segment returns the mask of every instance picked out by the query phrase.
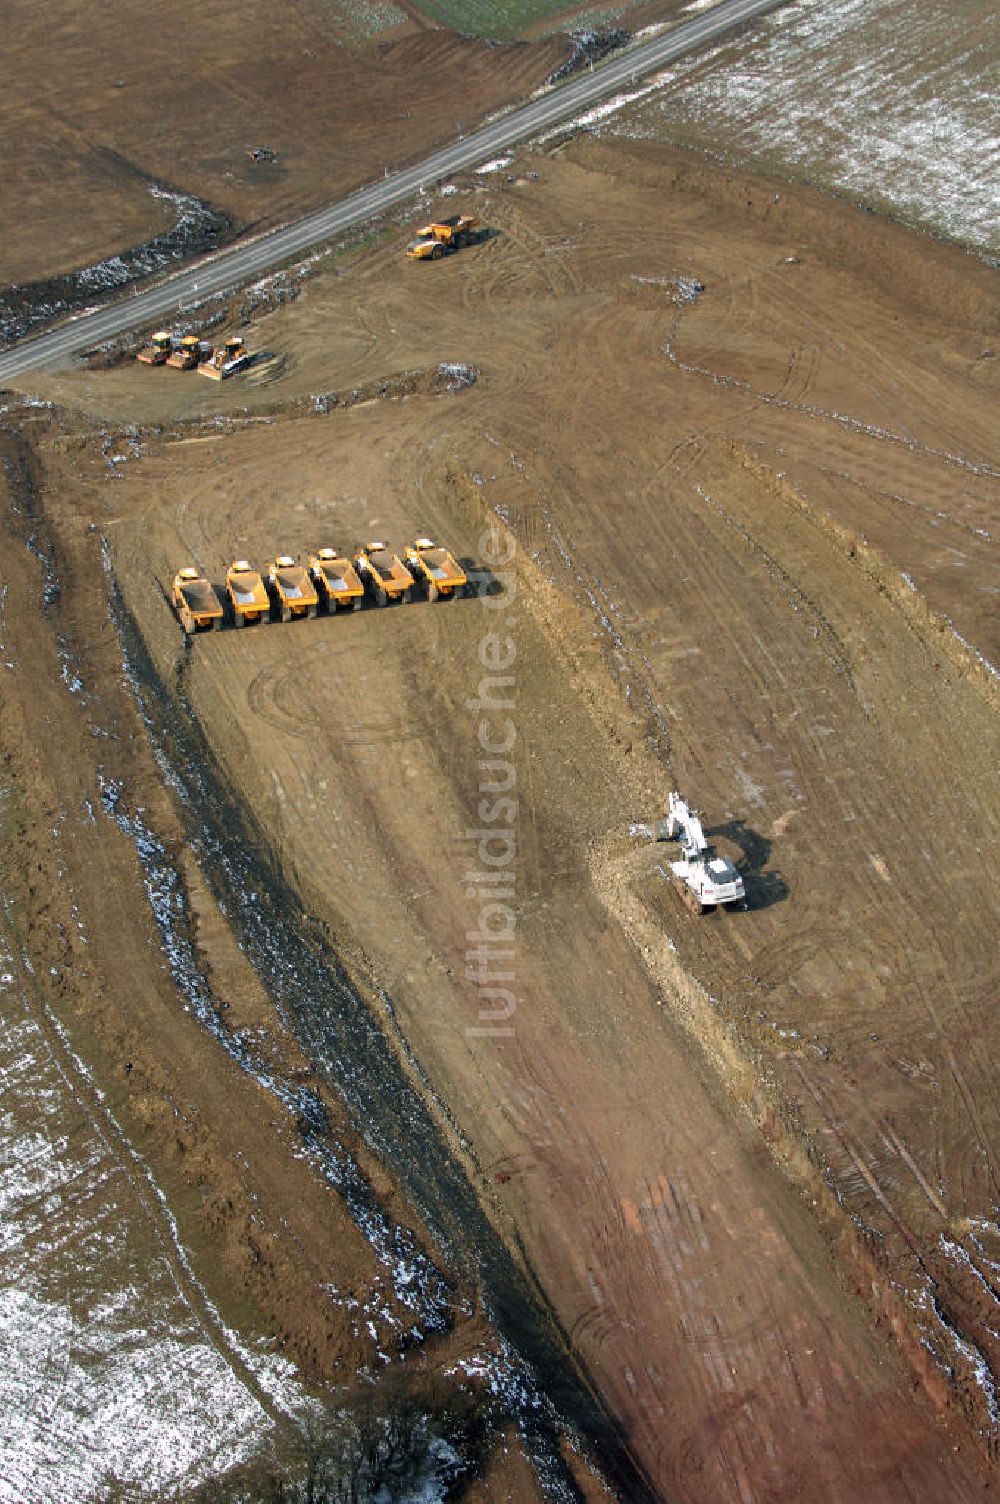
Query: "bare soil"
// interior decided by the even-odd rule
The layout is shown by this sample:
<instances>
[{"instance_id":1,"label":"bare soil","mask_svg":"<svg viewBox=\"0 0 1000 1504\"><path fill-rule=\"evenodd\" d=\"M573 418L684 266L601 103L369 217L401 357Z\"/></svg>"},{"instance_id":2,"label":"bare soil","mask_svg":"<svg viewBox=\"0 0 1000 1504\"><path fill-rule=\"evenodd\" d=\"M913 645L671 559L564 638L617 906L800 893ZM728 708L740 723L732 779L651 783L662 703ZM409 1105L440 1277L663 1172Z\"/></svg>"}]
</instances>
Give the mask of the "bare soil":
<instances>
[{"instance_id":1,"label":"bare soil","mask_svg":"<svg viewBox=\"0 0 1000 1504\"><path fill-rule=\"evenodd\" d=\"M254 339L275 357L259 376L223 386L137 366L32 377L32 390L61 404L24 437L62 562L61 628L111 704L121 701L115 634L95 608L98 531L137 632L168 758L196 731L247 849L358 991L479 1201L485 1220L469 1241L498 1237L610 1424L597 1443L627 1496L696 1500L956 1500L994 1488L998 1130L995 1084L997 733L995 272L961 253L829 200L659 148L578 143L521 159L515 181L465 196L498 234L437 265L410 264L387 242L258 324ZM515 595L406 606L184 641L163 594L176 567L192 560L219 581L230 558L429 533L475 564L488 522L511 552ZM209 1116L219 1051L166 997L141 1009L121 977L150 966L132 853L103 831L84 851L108 873L89 901L128 953L98 1008L88 987L75 1006L108 1058L141 1051L154 1105L195 1090L212 1185L261 1109L241 1076ZM475 700L489 631L514 641L516 1006L509 1034L485 1036L468 953L481 901L468 889L484 774ZM628 833L662 812L670 786L681 786L747 876L748 911L693 919L658 873L665 851ZM279 1034L271 1003L245 969L254 900L230 889L219 917L220 864L206 840L185 868L233 1009ZM294 1233L305 1259L262 1291L242 1235L232 1238L231 1275L267 1311L285 1290L288 1348L320 1377L357 1358L334 1337L307 1340L312 1230ZM374 1113L369 1173L428 1247L448 1211L421 1138L380 1177L375 1161L394 1114L392 1099ZM59 767L22 755L48 806L75 809L93 780L94 734L57 684ZM211 811L172 804L133 717L118 709L128 788L177 842L213 828ZM307 997L282 1018L340 1130L361 1137ZM55 672L38 620L38 571L20 556L21 610L7 617L22 667L15 694ZM301 1220L336 1214L305 1187L288 1201L289 1129L258 1147L269 1199ZM478 368L475 385L439 395L394 379L447 361ZM356 391L364 400L309 408L311 394ZM452 1221L449 1257L467 1268L470 1252Z\"/></svg>"},{"instance_id":2,"label":"bare soil","mask_svg":"<svg viewBox=\"0 0 1000 1504\"><path fill-rule=\"evenodd\" d=\"M111 1246L147 1239L160 1257L176 1236L189 1261L172 1270L182 1300L281 1437L290 1420L244 1363L232 1332L290 1358L308 1392L336 1405L338 1396L400 1361L481 1388L489 1377L502 1409L519 1421L488 1466L487 1478L511 1472L532 1478L531 1417L505 1402L504 1375L520 1382L480 1305L474 1279L455 1267L401 1191L399 1178L353 1125L341 1096L323 1084L277 1008L266 970L255 971L205 878L173 787L166 786L122 660L87 487L65 509L48 504L57 493L70 500L63 466L91 440L37 409L0 425L0 472L7 523L0 537L4 773L14 799L6 806L2 874L6 928L32 980L35 1013L44 1021L68 1093L66 1112L48 1111L60 1155L84 1152L80 1123L97 1136L112 1172L123 1223ZM91 1194L74 1227L92 1299L101 1300L101 1278L119 1278L114 1258L104 1270L94 1243L104 1209ZM559 1462L563 1444L542 1412L543 1447L567 1481L578 1468L584 1497L604 1497L585 1460ZM156 1330L162 1315L135 1289L136 1349L141 1351L143 1322ZM151 1401L160 1406L171 1375L151 1382ZM42 1498L42 1480L24 1475L27 1497ZM36 1406L39 1397L18 1391L12 1403ZM186 946L201 970L184 975ZM74 1472L74 1458L65 1452L63 1481ZM167 933L158 922L165 910L174 920ZM523 1497L541 1497L526 1480Z\"/></svg>"},{"instance_id":3,"label":"bare soil","mask_svg":"<svg viewBox=\"0 0 1000 1504\"><path fill-rule=\"evenodd\" d=\"M59 275L145 241L173 224L172 204L150 196L150 181L204 199L242 227L279 223L335 199L341 193L414 158L539 85L570 52L566 40L491 45L411 20L364 40L345 18L346 7L308 0L287 11L260 0L230 0L208 7L185 0L160 13L128 0L84 12L69 0L41 8L16 0L5 12L5 43L0 61L0 152L6 165L0 195L5 231L0 258L0 287ZM247 150L263 145L277 153L276 161L250 161Z\"/></svg>"}]
</instances>

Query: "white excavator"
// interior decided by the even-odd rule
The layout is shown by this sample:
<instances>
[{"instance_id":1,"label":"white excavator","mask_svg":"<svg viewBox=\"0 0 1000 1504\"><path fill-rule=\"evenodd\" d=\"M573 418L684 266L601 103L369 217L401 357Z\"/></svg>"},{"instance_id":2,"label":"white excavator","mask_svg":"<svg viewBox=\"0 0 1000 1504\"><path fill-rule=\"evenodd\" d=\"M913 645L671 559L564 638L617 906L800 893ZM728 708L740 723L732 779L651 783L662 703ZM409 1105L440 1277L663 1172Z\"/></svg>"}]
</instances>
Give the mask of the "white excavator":
<instances>
[{"instance_id":1,"label":"white excavator","mask_svg":"<svg viewBox=\"0 0 1000 1504\"><path fill-rule=\"evenodd\" d=\"M669 877L687 906L698 914L719 906L742 906L745 902L745 890L742 876L731 861L717 854L714 847L707 842L698 812L687 804L679 792L673 790L669 796L667 820L659 823L658 834L661 839L679 840L681 849L681 859L669 863Z\"/></svg>"}]
</instances>

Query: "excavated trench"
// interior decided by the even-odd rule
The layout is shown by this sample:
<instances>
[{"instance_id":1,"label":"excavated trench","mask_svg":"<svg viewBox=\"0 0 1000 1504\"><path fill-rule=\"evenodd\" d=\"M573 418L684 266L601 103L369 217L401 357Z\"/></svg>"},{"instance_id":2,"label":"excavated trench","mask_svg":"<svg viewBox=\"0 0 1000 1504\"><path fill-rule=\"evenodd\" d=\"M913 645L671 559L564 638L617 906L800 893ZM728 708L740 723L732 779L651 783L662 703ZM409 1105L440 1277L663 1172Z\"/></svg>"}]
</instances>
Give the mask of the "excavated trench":
<instances>
[{"instance_id":1,"label":"excavated trench","mask_svg":"<svg viewBox=\"0 0 1000 1504\"><path fill-rule=\"evenodd\" d=\"M457 1272L481 1289L486 1312L514 1354L503 1392L549 1498L567 1501L582 1498L559 1449L559 1418L587 1440L612 1485L635 1504L658 1497L631 1457L624 1437L586 1373L572 1357L566 1335L530 1269L523 1247L511 1253L483 1210L468 1175L397 1053L376 1018L349 978L322 925L305 914L255 820L227 786L183 690L183 670L175 687L166 685L157 674L135 618L113 584L112 611L128 673L160 766L174 789L200 866L241 946L313 1066L344 1102L353 1127L382 1162L392 1166ZM306 1110L298 1118L304 1147L318 1162L371 1242L371 1225L380 1215L356 1166L330 1138L322 1114ZM441 1277L426 1258L415 1257L427 1302L421 1318L431 1327L446 1316ZM194 1007L197 1014L218 1035L210 1006ZM139 855L162 865L162 848ZM395 1017L390 998L380 998L390 1022ZM253 1071L253 1060L238 1062Z\"/></svg>"}]
</instances>

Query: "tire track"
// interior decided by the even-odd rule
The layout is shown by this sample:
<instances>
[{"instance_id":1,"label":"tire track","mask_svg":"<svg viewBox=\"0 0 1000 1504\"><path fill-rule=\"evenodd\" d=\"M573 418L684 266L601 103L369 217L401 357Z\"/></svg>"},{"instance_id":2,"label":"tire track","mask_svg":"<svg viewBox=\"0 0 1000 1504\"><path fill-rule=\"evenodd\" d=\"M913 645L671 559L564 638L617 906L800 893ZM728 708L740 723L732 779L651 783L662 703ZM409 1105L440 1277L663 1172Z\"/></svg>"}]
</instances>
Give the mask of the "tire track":
<instances>
[{"instance_id":1,"label":"tire track","mask_svg":"<svg viewBox=\"0 0 1000 1504\"><path fill-rule=\"evenodd\" d=\"M843 413L766 392L741 379L683 359L676 352L676 338L681 320L675 319L661 348L669 363L682 374L699 378L717 386L743 393L755 402L786 412L791 412L817 422L837 426L861 437L901 449L922 457L939 460L951 467L979 476L1000 478L1000 469L986 461L975 461L965 456L925 444L911 437Z\"/></svg>"}]
</instances>

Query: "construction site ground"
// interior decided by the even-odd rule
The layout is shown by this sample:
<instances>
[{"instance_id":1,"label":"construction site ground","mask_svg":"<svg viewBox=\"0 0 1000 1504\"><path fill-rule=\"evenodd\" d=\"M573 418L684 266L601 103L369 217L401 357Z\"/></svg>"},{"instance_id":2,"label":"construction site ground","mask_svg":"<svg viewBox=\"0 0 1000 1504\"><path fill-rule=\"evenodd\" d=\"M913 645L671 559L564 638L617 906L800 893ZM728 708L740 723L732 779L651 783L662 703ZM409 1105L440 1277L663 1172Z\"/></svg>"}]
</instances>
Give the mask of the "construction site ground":
<instances>
[{"instance_id":1,"label":"construction site ground","mask_svg":"<svg viewBox=\"0 0 1000 1504\"><path fill-rule=\"evenodd\" d=\"M337 1378L361 1351L314 1317L320 1250L335 1247L358 1286L372 1279L369 1251L335 1201L302 1182L288 1121L180 1004L155 944L133 842L87 810L101 767L176 855L196 918L196 946L237 1030L255 1031L314 1084L399 1221L447 1228L442 1260L473 1286L479 1232L454 1214L421 1145L380 1167L378 1147L401 1141L398 1102L370 1094L370 1135L337 1093L372 1071L346 1031L325 1055L322 1009L276 1007L245 959L256 893L224 889L237 852L259 860L270 896L351 979L535 1302L518 1321L565 1342L583 1382L563 1396L597 1395L610 1427L597 1448L620 1481L629 1465L664 1500L955 1500L996 1487L998 1097L995 1088L997 964L996 567L996 272L972 257L836 201L658 147L576 141L435 207L472 205L493 237L436 265L405 262L402 235L306 282L297 301L253 325L249 342L270 359L224 386L133 364L32 376L31 393L58 406L12 412L7 485L27 477L54 554L32 558L30 518L4 547L5 746L10 769L42 813L18 837L23 925L66 979L54 1004L94 1057L176 1193L182 1225L313 1380ZM482 595L184 639L165 597L175 568L192 560L220 583L229 560L428 533L481 564L489 526L506 562ZM513 642L515 952L511 1033L485 1034L468 954L482 899L468 881L483 820L478 709L491 631ZM748 911L693 918L664 882L665 850L644 838L674 785L700 806L711 838L745 866ZM229 834L163 778L195 748L238 825ZM163 756L156 764L119 670L119 641L103 603L111 584ZM69 872L88 897L90 982L53 918ZM275 1253L261 1259L255 1217L272 1226ZM486 1323L473 1318L450 1342L474 1346ZM66 651L90 704L67 692ZM242 1155L252 1139L254 1214ZM55 559L61 594L43 603Z\"/></svg>"},{"instance_id":2,"label":"construction site ground","mask_svg":"<svg viewBox=\"0 0 1000 1504\"><path fill-rule=\"evenodd\" d=\"M179 212L170 194L194 195L242 228L271 226L320 206L468 129L490 111L523 98L570 58L573 48L565 33L502 44L444 29L415 5L373 4L366 0L306 0L287 14L260 0L206 7L184 0L152 18L139 0L118 0L83 18L71 0L56 0L42 12L27 0L9 5L0 77L5 105L0 140L7 166L0 192L7 227L0 253L0 286L32 283L101 262L170 228ZM679 0L653 0L633 8L628 21L635 28L679 14ZM561 18L568 33L578 6L568 5ZM255 160L248 153L262 147L272 156Z\"/></svg>"}]
</instances>

